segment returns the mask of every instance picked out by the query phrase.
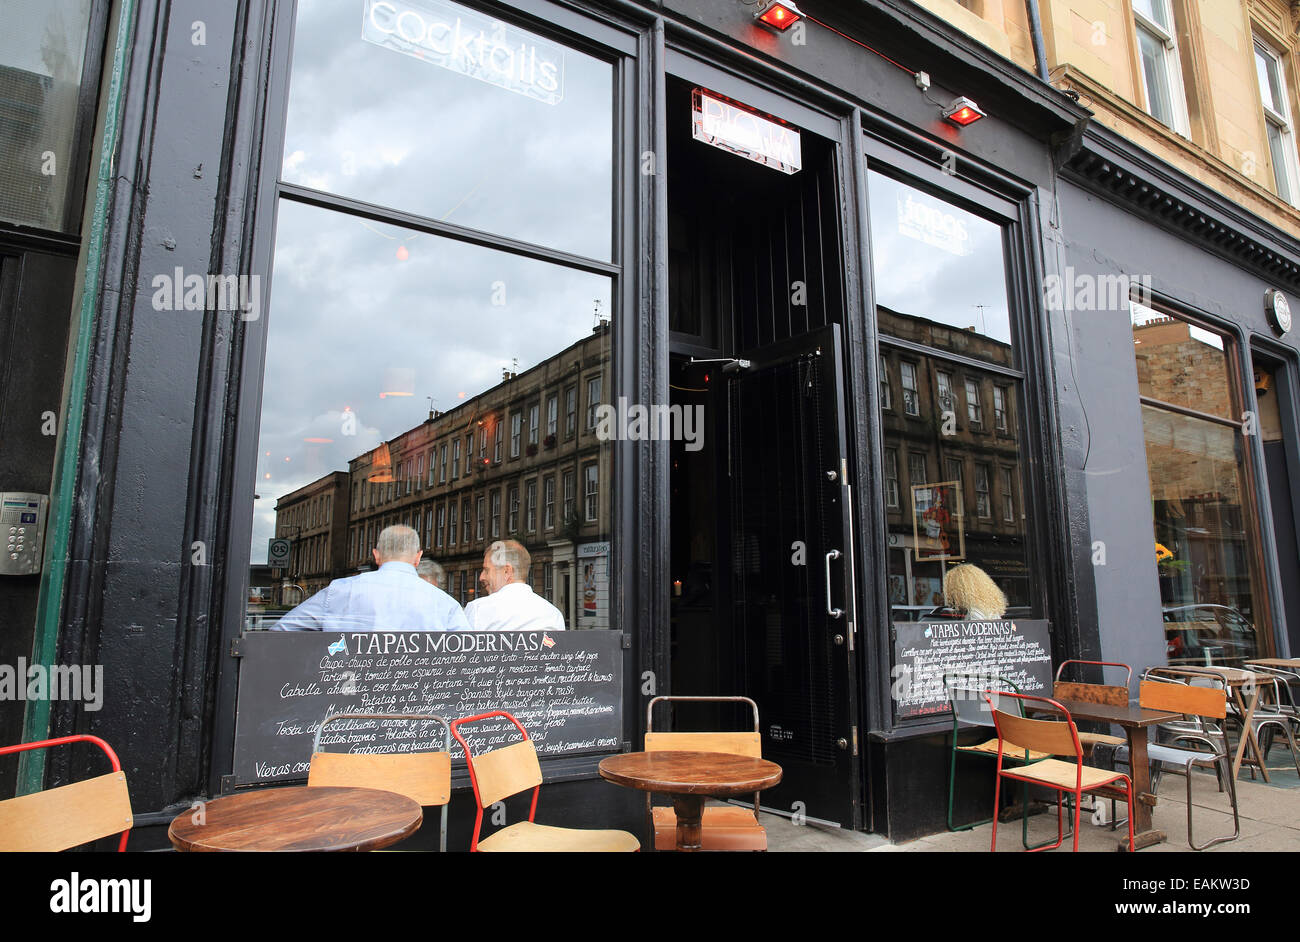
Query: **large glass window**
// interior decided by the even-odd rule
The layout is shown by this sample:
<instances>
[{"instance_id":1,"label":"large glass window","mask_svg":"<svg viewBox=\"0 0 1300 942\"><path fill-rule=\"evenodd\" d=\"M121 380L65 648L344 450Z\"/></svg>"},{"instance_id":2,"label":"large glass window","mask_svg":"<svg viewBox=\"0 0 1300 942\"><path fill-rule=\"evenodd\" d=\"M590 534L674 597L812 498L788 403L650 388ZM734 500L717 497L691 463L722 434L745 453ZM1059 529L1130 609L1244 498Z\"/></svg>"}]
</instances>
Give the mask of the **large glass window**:
<instances>
[{"instance_id":1,"label":"large glass window","mask_svg":"<svg viewBox=\"0 0 1300 942\"><path fill-rule=\"evenodd\" d=\"M575 567L588 543L608 544L610 444L589 435L566 449L565 460L594 470L585 518L566 523L563 539L537 540L538 473L557 469L554 451L539 448L539 403L548 402L547 422L557 422L559 396L594 381L597 396L609 371L616 314L592 328L590 305L616 312L611 266L575 265L566 252L605 262L612 257L614 66L449 0L302 2L297 12L272 274L274 301L265 316L266 346L251 565L266 565L269 538L278 531L293 544L289 565L271 571L282 610L329 582L374 566L370 551L385 525L416 522L424 553L455 578L463 598L475 597L486 542L503 536L503 521L532 554L532 582L545 564ZM417 492L427 452L430 484L437 464L437 507ZM331 513L334 490L362 495L347 513ZM334 547L334 530L359 532L355 554ZM447 22L470 39L443 49ZM442 222L482 230L471 243ZM528 410L528 456L520 456L524 410ZM510 422L509 454L521 460L502 462L507 416ZM518 240L540 246L523 254L515 250ZM519 526L521 495L526 493L525 528ZM353 201L370 204L362 216Z\"/></svg>"},{"instance_id":2,"label":"large glass window","mask_svg":"<svg viewBox=\"0 0 1300 942\"><path fill-rule=\"evenodd\" d=\"M1154 529L1153 560L1161 593L1163 627L1170 664L1241 664L1248 658L1271 654L1271 635L1266 618L1257 552L1258 538L1248 475L1244 471L1245 449L1241 426L1231 416L1239 414L1225 336L1132 301L1133 337L1141 400Z\"/></svg>"},{"instance_id":3,"label":"large glass window","mask_svg":"<svg viewBox=\"0 0 1300 942\"><path fill-rule=\"evenodd\" d=\"M92 0L5 0L0 41L0 221L58 231L76 232L79 220L68 218L68 208L73 186L84 182L84 169L79 173L73 151Z\"/></svg>"},{"instance_id":4,"label":"large glass window","mask_svg":"<svg viewBox=\"0 0 1300 942\"><path fill-rule=\"evenodd\" d=\"M1263 107L1271 161L1277 194L1283 199L1293 204L1300 202L1300 168L1297 164L1297 154L1283 60L1270 46L1256 40L1254 44L1254 54L1257 77Z\"/></svg>"},{"instance_id":5,"label":"large glass window","mask_svg":"<svg viewBox=\"0 0 1300 942\"><path fill-rule=\"evenodd\" d=\"M391 3L350 0L299 2L282 178L287 182L606 261L612 257L612 119L614 80L612 65L450 0L401 0ZM419 255L426 239L413 237L391 245Z\"/></svg>"},{"instance_id":6,"label":"large glass window","mask_svg":"<svg viewBox=\"0 0 1300 942\"><path fill-rule=\"evenodd\" d=\"M1004 513L1023 474L1023 435L1008 432L1010 403L1024 391L1011 314L1004 226L935 195L873 170L868 175L877 328L882 349L899 360L903 407L900 413L881 404L885 462L885 513L889 537L888 586L893 620L945 617L944 576L954 565L973 564L985 572L1006 596L1009 616L1042 617L1040 597L1034 588L1023 515ZM987 434L981 389L993 388L994 418L999 434Z\"/></svg>"},{"instance_id":7,"label":"large glass window","mask_svg":"<svg viewBox=\"0 0 1300 942\"><path fill-rule=\"evenodd\" d=\"M1174 23L1169 0L1134 0L1133 6L1138 50L1141 62L1141 74L1148 112L1159 121L1184 136L1189 135L1186 101L1184 97Z\"/></svg>"}]
</instances>

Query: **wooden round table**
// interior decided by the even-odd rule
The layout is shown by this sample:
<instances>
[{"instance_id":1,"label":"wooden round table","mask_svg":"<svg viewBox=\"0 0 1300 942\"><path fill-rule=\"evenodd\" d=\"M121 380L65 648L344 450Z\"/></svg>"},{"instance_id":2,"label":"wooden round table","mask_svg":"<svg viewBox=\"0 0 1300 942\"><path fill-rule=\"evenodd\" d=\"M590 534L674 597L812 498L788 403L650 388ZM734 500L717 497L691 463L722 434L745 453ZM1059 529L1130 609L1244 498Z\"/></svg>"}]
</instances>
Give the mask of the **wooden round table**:
<instances>
[{"instance_id":1,"label":"wooden round table","mask_svg":"<svg viewBox=\"0 0 1300 942\"><path fill-rule=\"evenodd\" d=\"M292 786L259 789L214 799L193 810L186 810L172 821L167 835L178 851L363 851L386 847L414 833L422 823L423 809L412 799L396 793L369 788Z\"/></svg>"},{"instance_id":2,"label":"wooden round table","mask_svg":"<svg viewBox=\"0 0 1300 942\"><path fill-rule=\"evenodd\" d=\"M701 850L701 819L705 802L709 798L725 798L754 793L774 786L782 780L781 766L767 760L723 753L674 751L628 753L607 757L598 764L599 773L604 779L618 785L644 791L667 794L672 796L676 818L676 847L683 852Z\"/></svg>"}]
</instances>

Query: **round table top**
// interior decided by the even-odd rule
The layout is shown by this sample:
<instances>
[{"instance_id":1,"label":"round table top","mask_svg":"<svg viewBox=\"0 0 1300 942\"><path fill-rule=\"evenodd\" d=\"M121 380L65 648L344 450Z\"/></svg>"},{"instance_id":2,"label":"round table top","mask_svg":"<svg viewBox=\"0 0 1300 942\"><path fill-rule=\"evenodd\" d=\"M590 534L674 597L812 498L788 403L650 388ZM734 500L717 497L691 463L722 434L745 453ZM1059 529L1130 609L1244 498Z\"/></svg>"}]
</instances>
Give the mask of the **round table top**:
<instances>
[{"instance_id":1,"label":"round table top","mask_svg":"<svg viewBox=\"0 0 1300 942\"><path fill-rule=\"evenodd\" d=\"M330 851L371 850L386 847L414 833L422 823L423 809L413 799L396 793L369 788L289 786L258 789L210 800L200 808L183 812L172 821L167 834L176 849L186 851Z\"/></svg>"},{"instance_id":2,"label":"round table top","mask_svg":"<svg viewBox=\"0 0 1300 942\"><path fill-rule=\"evenodd\" d=\"M724 797L750 793L772 787L782 780L781 766L766 760L724 753L677 751L656 751L627 753L605 758L598 765L601 776L612 783L645 791L678 794L695 794Z\"/></svg>"}]
</instances>

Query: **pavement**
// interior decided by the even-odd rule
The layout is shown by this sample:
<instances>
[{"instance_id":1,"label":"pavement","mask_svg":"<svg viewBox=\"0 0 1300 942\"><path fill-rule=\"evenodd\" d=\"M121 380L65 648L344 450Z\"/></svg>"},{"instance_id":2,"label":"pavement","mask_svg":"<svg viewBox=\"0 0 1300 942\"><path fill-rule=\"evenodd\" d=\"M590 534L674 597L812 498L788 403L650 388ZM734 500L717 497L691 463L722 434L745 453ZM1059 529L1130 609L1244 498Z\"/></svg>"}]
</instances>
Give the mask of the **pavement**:
<instances>
[{"instance_id":1,"label":"pavement","mask_svg":"<svg viewBox=\"0 0 1300 942\"><path fill-rule=\"evenodd\" d=\"M1256 851L1300 851L1300 780L1285 744L1273 746L1267 761L1271 784L1251 780L1249 770L1243 767L1237 785L1240 825L1240 838L1210 848L1206 853L1236 853ZM897 845L880 836L813 824L795 825L787 818L766 813L761 816L768 833L770 852L913 852L990 851L992 823L962 832L944 832ZM1180 774L1162 774L1153 815L1153 826L1168 833L1168 841L1142 849L1139 853L1191 852L1187 842L1187 796L1185 779ZM1233 823L1227 792L1219 793L1215 776L1209 772L1193 772L1193 824L1198 843L1232 833ZM1085 808L1079 838L1079 850L1114 853L1121 838L1126 843L1127 827L1112 831L1108 825L1092 825L1087 809L1090 798L1085 795ZM1029 839L1032 844L1057 836L1055 805L1043 813L1030 816ZM998 826L998 852L1023 853L1019 818ZM1056 852L1071 852L1072 840L1068 837ZM1125 815L1125 804L1116 804L1121 821Z\"/></svg>"}]
</instances>

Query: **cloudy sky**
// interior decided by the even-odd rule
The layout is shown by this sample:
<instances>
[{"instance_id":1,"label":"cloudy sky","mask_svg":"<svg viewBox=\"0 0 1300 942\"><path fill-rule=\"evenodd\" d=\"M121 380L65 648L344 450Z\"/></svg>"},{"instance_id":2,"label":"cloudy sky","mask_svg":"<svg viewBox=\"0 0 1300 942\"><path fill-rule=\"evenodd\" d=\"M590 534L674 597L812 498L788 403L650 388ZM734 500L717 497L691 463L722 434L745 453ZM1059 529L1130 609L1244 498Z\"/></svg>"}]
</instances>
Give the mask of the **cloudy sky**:
<instances>
[{"instance_id":1,"label":"cloudy sky","mask_svg":"<svg viewBox=\"0 0 1300 942\"><path fill-rule=\"evenodd\" d=\"M607 315L611 309L609 279L284 200L279 206L268 320L268 340L251 560L263 563L273 530L275 500L333 470L347 470L349 460L425 420L431 398L444 411L496 384L515 358L524 371L591 332L596 301ZM603 259L609 258L610 100L609 67L569 50L565 55L564 98L552 106L361 40L362 0L304 2L300 6L285 153L286 180ZM344 435L345 409L356 415L356 434Z\"/></svg>"},{"instance_id":2,"label":"cloudy sky","mask_svg":"<svg viewBox=\"0 0 1300 942\"><path fill-rule=\"evenodd\" d=\"M1007 344L1011 339L1001 227L876 172L869 173L870 218L876 302L894 310L963 329L974 326L982 334Z\"/></svg>"}]
</instances>

